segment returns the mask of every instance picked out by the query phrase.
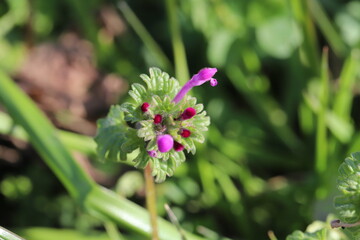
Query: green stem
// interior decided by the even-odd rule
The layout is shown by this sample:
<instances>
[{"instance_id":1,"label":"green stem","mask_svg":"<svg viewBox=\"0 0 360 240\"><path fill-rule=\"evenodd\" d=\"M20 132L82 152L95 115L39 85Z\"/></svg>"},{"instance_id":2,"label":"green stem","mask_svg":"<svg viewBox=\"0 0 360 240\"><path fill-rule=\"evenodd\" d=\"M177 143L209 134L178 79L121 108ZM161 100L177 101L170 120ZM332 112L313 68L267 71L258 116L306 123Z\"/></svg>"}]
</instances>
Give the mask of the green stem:
<instances>
[{"instance_id":1,"label":"green stem","mask_svg":"<svg viewBox=\"0 0 360 240\"><path fill-rule=\"evenodd\" d=\"M111 240L125 240L121 235L117 228L116 224L111 221L106 221L104 224L104 226L108 235Z\"/></svg>"},{"instance_id":2,"label":"green stem","mask_svg":"<svg viewBox=\"0 0 360 240\"><path fill-rule=\"evenodd\" d=\"M152 240L159 240L158 231L157 219L156 198L155 186L151 168L150 164L149 164L145 167L144 172L146 191L146 203L150 216L150 221L152 228Z\"/></svg>"}]
</instances>

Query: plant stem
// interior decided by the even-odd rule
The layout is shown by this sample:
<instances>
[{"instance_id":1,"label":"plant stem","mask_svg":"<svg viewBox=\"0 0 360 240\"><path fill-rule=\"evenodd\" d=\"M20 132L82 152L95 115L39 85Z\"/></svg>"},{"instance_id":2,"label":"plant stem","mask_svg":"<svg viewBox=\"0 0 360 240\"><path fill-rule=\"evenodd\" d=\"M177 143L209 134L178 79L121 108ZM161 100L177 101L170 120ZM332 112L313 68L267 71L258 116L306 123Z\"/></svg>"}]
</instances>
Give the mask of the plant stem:
<instances>
[{"instance_id":1,"label":"plant stem","mask_svg":"<svg viewBox=\"0 0 360 240\"><path fill-rule=\"evenodd\" d=\"M342 223L340 220L336 219L338 220L333 220L331 223L331 228L340 228L338 227L344 228L355 227L360 225L360 221L353 223Z\"/></svg>"},{"instance_id":2,"label":"plant stem","mask_svg":"<svg viewBox=\"0 0 360 240\"><path fill-rule=\"evenodd\" d=\"M150 164L149 164L145 167L144 172L146 192L146 203L150 216L150 221L152 228L152 240L159 240L158 232L157 219L156 198L155 186Z\"/></svg>"}]
</instances>

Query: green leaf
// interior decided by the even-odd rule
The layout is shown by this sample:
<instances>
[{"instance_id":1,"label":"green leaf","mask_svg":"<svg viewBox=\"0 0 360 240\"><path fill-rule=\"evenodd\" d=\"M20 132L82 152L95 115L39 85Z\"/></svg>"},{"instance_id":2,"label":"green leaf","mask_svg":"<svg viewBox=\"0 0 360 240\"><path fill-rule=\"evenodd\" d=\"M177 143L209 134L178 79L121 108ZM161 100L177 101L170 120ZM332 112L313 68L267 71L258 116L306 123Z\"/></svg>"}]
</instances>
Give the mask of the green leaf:
<instances>
[{"instance_id":1,"label":"green leaf","mask_svg":"<svg viewBox=\"0 0 360 240\"><path fill-rule=\"evenodd\" d=\"M149 141L157 137L153 129L153 120L144 120L139 122L140 123L142 127L137 131L138 135L138 137L143 138L144 138L145 141Z\"/></svg>"},{"instance_id":2,"label":"green leaf","mask_svg":"<svg viewBox=\"0 0 360 240\"><path fill-rule=\"evenodd\" d=\"M122 120L123 112L121 107L117 105L111 107L110 111L107 117L98 121L98 131L95 137L95 141L97 142L97 148L98 156L103 160L117 161L122 160L126 160L126 153L130 153L135 149L134 146L130 147L130 145L136 142L135 138L131 139L131 144L126 146L122 149L122 145L130 140L127 134L129 129Z\"/></svg>"},{"instance_id":3,"label":"green leaf","mask_svg":"<svg viewBox=\"0 0 360 240\"><path fill-rule=\"evenodd\" d=\"M326 229L321 229L323 230L319 230L313 233L304 233L298 230L294 232L285 239L288 240L326 240Z\"/></svg>"},{"instance_id":4,"label":"green leaf","mask_svg":"<svg viewBox=\"0 0 360 240\"><path fill-rule=\"evenodd\" d=\"M339 175L337 184L338 188L342 193L342 195L336 197L334 201L335 203L335 207L338 211L342 221L348 223L352 223L356 222L360 220L360 152L357 152L350 155L350 157L346 158L339 168ZM351 232L354 238L358 239L360 236L360 225L355 227L347 228L347 231Z\"/></svg>"},{"instance_id":5,"label":"green leaf","mask_svg":"<svg viewBox=\"0 0 360 240\"><path fill-rule=\"evenodd\" d=\"M132 161L135 163L135 167L138 168L144 169L148 163L148 162L150 158L146 151L143 149L139 152L138 156Z\"/></svg>"},{"instance_id":6,"label":"green leaf","mask_svg":"<svg viewBox=\"0 0 360 240\"><path fill-rule=\"evenodd\" d=\"M168 74L166 72L162 72L160 69L156 68L149 68L150 76L144 74L140 75L140 76L147 85L147 88L151 97L153 95L163 96L167 95L172 99L176 94L179 90L179 85L178 81L174 78L170 78Z\"/></svg>"},{"instance_id":7,"label":"green leaf","mask_svg":"<svg viewBox=\"0 0 360 240\"><path fill-rule=\"evenodd\" d=\"M256 29L256 35L257 41L260 46L265 52L274 57L283 59L290 57L292 53L302 42L302 36L298 26L296 24L293 19L286 15L270 18Z\"/></svg>"},{"instance_id":8,"label":"green leaf","mask_svg":"<svg viewBox=\"0 0 360 240\"><path fill-rule=\"evenodd\" d=\"M140 105L141 104L146 101L145 100L147 95L147 91L146 91L145 87L140 84L136 83L135 83L131 85L132 90L129 91L129 95L134 99L136 103Z\"/></svg>"},{"instance_id":9,"label":"green leaf","mask_svg":"<svg viewBox=\"0 0 360 240\"><path fill-rule=\"evenodd\" d=\"M136 108L133 104L126 102L127 103L123 103L120 107L121 111L125 112L124 113L124 119L125 121L134 123L140 121L141 119L141 114L140 110Z\"/></svg>"}]
</instances>

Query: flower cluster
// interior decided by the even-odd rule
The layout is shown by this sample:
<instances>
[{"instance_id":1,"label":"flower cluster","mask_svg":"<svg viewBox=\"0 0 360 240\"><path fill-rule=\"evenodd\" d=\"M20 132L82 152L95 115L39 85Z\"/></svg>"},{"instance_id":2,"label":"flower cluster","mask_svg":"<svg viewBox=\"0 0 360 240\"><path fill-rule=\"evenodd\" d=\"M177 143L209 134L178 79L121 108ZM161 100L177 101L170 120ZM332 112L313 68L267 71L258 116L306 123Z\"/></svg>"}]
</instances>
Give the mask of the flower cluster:
<instances>
[{"instance_id":1,"label":"flower cluster","mask_svg":"<svg viewBox=\"0 0 360 240\"><path fill-rule=\"evenodd\" d=\"M196 98L185 95L192 87L197 86L209 81L212 87L218 83L213 77L217 70L214 68L205 68L196 73L181 89L177 80L169 77L169 75L156 68L150 68L150 76L145 75L141 75L141 77L147 85L147 88L140 84L133 84L129 94L133 99L135 103L126 102L120 106L113 106L107 118L99 120L98 125L98 132L95 139L98 144L98 154L104 159L116 160L121 159L126 159L126 154L130 153L136 149L140 150L138 156L133 160L136 167L144 168L150 161L152 165L153 174L158 182L165 180L166 176L171 176L178 165L185 160L184 150L194 153L196 152L194 141L199 142L204 142L203 132L207 130L210 120L203 109L203 105L196 103Z\"/></svg>"}]
</instances>

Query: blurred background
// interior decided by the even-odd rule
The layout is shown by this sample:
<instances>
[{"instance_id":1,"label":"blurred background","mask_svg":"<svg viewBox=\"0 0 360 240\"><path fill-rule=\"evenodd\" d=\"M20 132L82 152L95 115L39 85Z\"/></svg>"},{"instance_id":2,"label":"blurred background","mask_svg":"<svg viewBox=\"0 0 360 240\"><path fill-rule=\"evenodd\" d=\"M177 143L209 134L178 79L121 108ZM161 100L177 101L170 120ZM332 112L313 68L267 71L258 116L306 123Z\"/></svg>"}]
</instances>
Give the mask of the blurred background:
<instances>
[{"instance_id":1,"label":"blurred background","mask_svg":"<svg viewBox=\"0 0 360 240\"><path fill-rule=\"evenodd\" d=\"M303 230L314 220L325 221L329 213L334 213L333 199L338 193L335 186L338 166L349 153L360 150L359 113L360 95L359 68L360 58L360 2L341 0L251 0L166 0L160 1L138 0L128 1L96 0L81 1L65 0L2 0L0 4L0 68L10 74L17 83L38 105L58 128L92 138L96 132L96 120L105 116L111 105L128 100L127 92L131 83L140 82L139 74L148 72L149 67L156 66L174 76L183 84L202 67L216 67L219 85L214 88L205 86L193 90L193 94L203 103L212 121L205 144L199 144L196 155L188 155L186 163L177 169L174 176L157 185L159 215L166 217L163 203L169 203L183 228L211 239L268 239L268 232L272 231L281 240L296 229ZM108 239L101 221L80 210L59 181L28 143L10 136L10 129L0 131L0 224L29 239L82 239ZM77 151L76 158L96 182L144 206L144 186L142 172L124 164L99 162L93 151ZM126 239L146 239L120 225ZM7 116L4 108L0 108L0 126Z\"/></svg>"}]
</instances>

